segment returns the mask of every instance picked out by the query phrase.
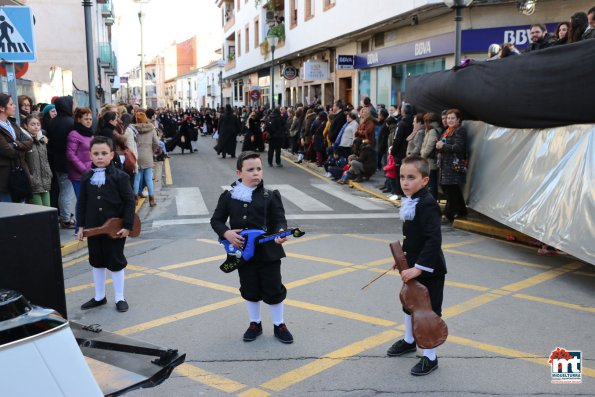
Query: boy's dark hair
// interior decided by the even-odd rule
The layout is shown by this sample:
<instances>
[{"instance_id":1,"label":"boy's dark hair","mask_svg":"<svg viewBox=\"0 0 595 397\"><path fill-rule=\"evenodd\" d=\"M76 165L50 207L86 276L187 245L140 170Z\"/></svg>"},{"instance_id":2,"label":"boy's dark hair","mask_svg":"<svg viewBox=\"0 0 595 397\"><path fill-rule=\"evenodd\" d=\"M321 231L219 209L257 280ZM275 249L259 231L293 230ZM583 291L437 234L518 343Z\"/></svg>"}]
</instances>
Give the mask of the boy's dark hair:
<instances>
[{"instance_id":1,"label":"boy's dark hair","mask_svg":"<svg viewBox=\"0 0 595 397\"><path fill-rule=\"evenodd\" d=\"M111 153L113 146L113 144L111 139L107 137L103 136L94 136L90 144L91 149L93 145L100 144L106 144L109 148Z\"/></svg>"},{"instance_id":2,"label":"boy's dark hair","mask_svg":"<svg viewBox=\"0 0 595 397\"><path fill-rule=\"evenodd\" d=\"M413 154L408 156L402 160L402 164L413 164L423 177L429 177L430 169L428 161L424 158L417 154Z\"/></svg>"},{"instance_id":3,"label":"boy's dark hair","mask_svg":"<svg viewBox=\"0 0 595 397\"><path fill-rule=\"evenodd\" d=\"M239 172L240 171L242 170L243 163L245 160L252 159L260 159L260 154L256 152L250 151L245 151L240 154L237 159L236 168Z\"/></svg>"}]
</instances>

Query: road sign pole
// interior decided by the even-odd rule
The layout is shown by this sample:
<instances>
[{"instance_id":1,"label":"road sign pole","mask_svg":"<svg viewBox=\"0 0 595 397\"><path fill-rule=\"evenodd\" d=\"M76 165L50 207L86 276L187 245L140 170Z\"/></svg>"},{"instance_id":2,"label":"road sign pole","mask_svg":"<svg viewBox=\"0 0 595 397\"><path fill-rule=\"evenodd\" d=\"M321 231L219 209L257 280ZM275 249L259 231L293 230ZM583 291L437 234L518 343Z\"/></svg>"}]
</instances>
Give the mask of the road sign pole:
<instances>
[{"instance_id":1,"label":"road sign pole","mask_svg":"<svg viewBox=\"0 0 595 397\"><path fill-rule=\"evenodd\" d=\"M9 92L12 98L16 108L15 117L17 125L20 125L20 117L18 105L18 98L16 82L14 63L10 62L5 63L7 75L7 80Z\"/></svg>"}]
</instances>

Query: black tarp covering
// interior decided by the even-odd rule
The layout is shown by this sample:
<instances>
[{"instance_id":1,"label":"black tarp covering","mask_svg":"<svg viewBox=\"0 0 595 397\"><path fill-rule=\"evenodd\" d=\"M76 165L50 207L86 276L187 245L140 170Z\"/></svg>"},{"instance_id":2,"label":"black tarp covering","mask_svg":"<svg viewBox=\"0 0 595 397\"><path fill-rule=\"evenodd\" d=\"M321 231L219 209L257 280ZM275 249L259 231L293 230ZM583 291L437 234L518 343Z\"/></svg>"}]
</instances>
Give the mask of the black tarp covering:
<instances>
[{"instance_id":1,"label":"black tarp covering","mask_svg":"<svg viewBox=\"0 0 595 397\"><path fill-rule=\"evenodd\" d=\"M407 81L406 101L413 104L417 111L429 111L439 113L445 109L456 108L461 110L464 118L480 120L493 125L512 128L545 128L576 124L590 124L595 122L595 40L591 39L571 44L552 47L544 50L497 60L480 62L471 62L467 67L410 77Z\"/></svg>"}]
</instances>

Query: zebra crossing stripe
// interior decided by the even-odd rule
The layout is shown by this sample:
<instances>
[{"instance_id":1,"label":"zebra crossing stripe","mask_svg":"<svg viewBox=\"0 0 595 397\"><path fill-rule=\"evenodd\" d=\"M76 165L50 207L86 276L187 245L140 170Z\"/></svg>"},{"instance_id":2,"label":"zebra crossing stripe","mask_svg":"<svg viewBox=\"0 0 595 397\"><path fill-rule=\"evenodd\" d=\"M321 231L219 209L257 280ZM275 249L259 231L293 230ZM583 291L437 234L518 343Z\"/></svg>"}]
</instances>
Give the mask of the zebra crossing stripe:
<instances>
[{"instance_id":1,"label":"zebra crossing stripe","mask_svg":"<svg viewBox=\"0 0 595 397\"><path fill-rule=\"evenodd\" d=\"M188 188L176 188L175 200L177 209L177 213L179 216L204 215L208 215L209 211L203 198L199 188L195 187Z\"/></svg>"},{"instance_id":2,"label":"zebra crossing stripe","mask_svg":"<svg viewBox=\"0 0 595 397\"><path fill-rule=\"evenodd\" d=\"M312 184L310 185L325 192L326 193L344 201L360 209L365 210L381 210L387 208L376 204L367 199L350 194L340 187L336 186L329 186L329 184Z\"/></svg>"},{"instance_id":3,"label":"zebra crossing stripe","mask_svg":"<svg viewBox=\"0 0 595 397\"><path fill-rule=\"evenodd\" d=\"M304 211L333 211L333 209L303 192L290 185L282 184L280 185L267 185L268 188L272 190L278 190L281 194L283 201L289 201Z\"/></svg>"}]
</instances>

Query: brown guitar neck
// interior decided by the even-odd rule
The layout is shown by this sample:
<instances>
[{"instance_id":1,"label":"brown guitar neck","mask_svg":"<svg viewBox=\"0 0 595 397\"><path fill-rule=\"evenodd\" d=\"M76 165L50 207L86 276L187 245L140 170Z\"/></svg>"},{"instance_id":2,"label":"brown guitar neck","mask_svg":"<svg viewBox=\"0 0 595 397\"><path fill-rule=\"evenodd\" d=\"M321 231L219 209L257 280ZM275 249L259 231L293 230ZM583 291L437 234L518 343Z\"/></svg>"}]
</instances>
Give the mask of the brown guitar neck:
<instances>
[{"instance_id":1,"label":"brown guitar neck","mask_svg":"<svg viewBox=\"0 0 595 397\"><path fill-rule=\"evenodd\" d=\"M389 246L399 272L410 268L406 258L405 254L399 241L395 241L397 242L390 243Z\"/></svg>"}]
</instances>

